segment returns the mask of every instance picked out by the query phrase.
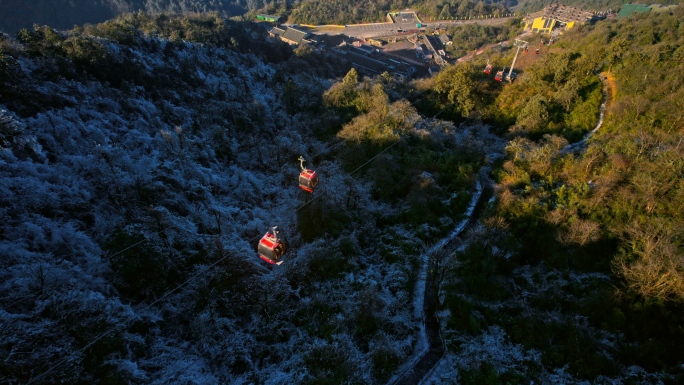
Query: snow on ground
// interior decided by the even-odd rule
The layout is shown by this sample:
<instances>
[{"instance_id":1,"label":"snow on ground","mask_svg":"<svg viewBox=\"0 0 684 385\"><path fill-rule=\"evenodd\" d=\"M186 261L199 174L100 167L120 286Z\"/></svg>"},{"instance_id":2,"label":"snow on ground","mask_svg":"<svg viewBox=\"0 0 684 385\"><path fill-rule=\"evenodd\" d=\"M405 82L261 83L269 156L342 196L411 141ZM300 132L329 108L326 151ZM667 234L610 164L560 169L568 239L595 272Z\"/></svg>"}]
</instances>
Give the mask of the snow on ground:
<instances>
[{"instance_id":1,"label":"snow on ground","mask_svg":"<svg viewBox=\"0 0 684 385\"><path fill-rule=\"evenodd\" d=\"M497 326L492 326L482 334L474 337L464 336L455 337L459 345L459 351L448 351L429 378L425 378L422 384L429 385L437 385L457 383L460 370L478 369L483 362L491 364L500 371L504 371L512 367L521 366L524 361L541 362L541 357L538 352L526 350L521 346L512 344L507 341L505 330ZM452 345L456 341L451 341Z\"/></svg>"},{"instance_id":2,"label":"snow on ground","mask_svg":"<svg viewBox=\"0 0 684 385\"><path fill-rule=\"evenodd\" d=\"M424 252L420 255L421 267L417 279L413 300L413 315L414 319L420 319L419 328L417 335L417 344L411 357L395 371L395 375L387 383L391 383L396 380L399 376L412 368L429 349L425 327L424 312L425 287L430 256L444 247L464 230L471 218L475 208L483 192L483 186L479 178L476 182L475 189L465 213L465 219L461 220L448 235L432 245Z\"/></svg>"}]
</instances>

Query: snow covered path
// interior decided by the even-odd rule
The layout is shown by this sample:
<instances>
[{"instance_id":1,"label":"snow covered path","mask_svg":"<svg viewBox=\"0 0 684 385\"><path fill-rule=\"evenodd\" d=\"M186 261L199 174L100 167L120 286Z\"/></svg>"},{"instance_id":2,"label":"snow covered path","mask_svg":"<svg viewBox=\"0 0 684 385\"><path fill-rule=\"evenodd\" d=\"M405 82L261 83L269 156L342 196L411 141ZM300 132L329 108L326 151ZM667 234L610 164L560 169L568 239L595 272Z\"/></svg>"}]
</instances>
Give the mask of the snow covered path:
<instances>
[{"instance_id":1,"label":"snow covered path","mask_svg":"<svg viewBox=\"0 0 684 385\"><path fill-rule=\"evenodd\" d=\"M389 384L397 385L420 384L424 378L429 376L432 370L445 354L446 350L440 331L439 321L436 316L438 301L438 292L435 282L436 261L434 255L445 248L453 240L464 231L472 219L476 207L482 197L484 189L482 179L486 177L484 168L479 172L480 176L476 182L475 190L465 214L466 218L459 222L452 232L433 245L421 255L422 267L418 279L414 301L414 310L417 316L422 316L423 324L420 331L419 344L422 348L417 349L413 357L399 370L399 374L390 379Z\"/></svg>"},{"instance_id":2,"label":"snow covered path","mask_svg":"<svg viewBox=\"0 0 684 385\"><path fill-rule=\"evenodd\" d=\"M446 354L446 350L441 348L439 357L435 358L435 353L439 350L430 338L430 334L431 320L435 319L437 332L439 332L439 324L436 319L434 307L428 311L429 303L435 301L438 294L435 288L431 296L428 288L432 287L432 279L423 282L425 288L424 295L425 327L428 333L429 348L418 362L395 382L389 382L393 385L414 384L420 385L432 383L439 376L440 372L451 372L450 359L442 360ZM599 119L594 129L589 132L578 142L565 146L561 151L562 155L567 153L585 150L588 139L596 133L602 126L606 107L610 100L610 96L615 92L607 78L608 75L596 73L602 83L603 89L603 98L600 108ZM452 233L430 249L423 257L426 258L438 251L465 230L466 226L472 222L473 210L481 197L483 188L478 180L477 191L470 203L466 219L459 224ZM484 170L480 170L480 181L484 181L488 185L493 186L493 183ZM428 369L420 372L427 363L431 364ZM440 338L439 344L444 347L443 342ZM429 266L429 271L435 270ZM434 262L434 257L429 259ZM423 261L427 266L427 260ZM424 328L420 331L425 333Z\"/></svg>"},{"instance_id":3,"label":"snow covered path","mask_svg":"<svg viewBox=\"0 0 684 385\"><path fill-rule=\"evenodd\" d=\"M603 75L598 73L596 74L602 82L603 89L602 91L603 95L603 99L599 111L599 119L594 129L589 132L579 141L575 143L565 146L560 152L561 156L571 152L575 152L585 148L588 139L596 133L601 127L604 119L604 115L608 99L609 92L612 93L611 86L606 80L606 77Z\"/></svg>"}]
</instances>

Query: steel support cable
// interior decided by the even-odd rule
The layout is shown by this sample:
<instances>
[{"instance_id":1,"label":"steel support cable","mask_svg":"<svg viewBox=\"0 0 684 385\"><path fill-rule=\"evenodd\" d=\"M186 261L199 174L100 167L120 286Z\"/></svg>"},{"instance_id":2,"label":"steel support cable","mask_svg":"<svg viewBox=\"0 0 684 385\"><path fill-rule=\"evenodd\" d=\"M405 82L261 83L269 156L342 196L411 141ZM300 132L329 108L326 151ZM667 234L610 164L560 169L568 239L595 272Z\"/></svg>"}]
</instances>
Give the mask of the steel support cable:
<instances>
[{"instance_id":1,"label":"steel support cable","mask_svg":"<svg viewBox=\"0 0 684 385\"><path fill-rule=\"evenodd\" d=\"M182 283L167 291L161 297L144 307L148 308L143 310L151 310L153 306L164 300L176 291L210 270L224 260L229 257L237 254L237 252L230 252L211 264L201 271L196 273ZM76 351L76 354L81 354L94 345L94 344L128 324L133 319L129 319L122 322L96 337L83 347ZM33 383L42 378L47 374L53 371L67 362L70 358L65 358L37 376L29 380L28 385ZM142 242L141 241L118 252L120 253ZM250 243L262 235L259 235L249 240ZM136 312L140 313L142 309Z\"/></svg>"},{"instance_id":2,"label":"steel support cable","mask_svg":"<svg viewBox=\"0 0 684 385\"><path fill-rule=\"evenodd\" d=\"M227 254L207 267L203 270L195 274L182 283L164 293L160 298L147 305L148 310L158 303L165 299L177 290L199 277L230 256L235 253L227 253ZM83 347L76 351L76 355L84 352L96 343L132 321L129 319L121 323L96 337ZM65 358L37 376L30 379L27 385L34 383L67 362L70 358ZM401 136L399 139L348 174L351 176L382 154L389 150L401 141L405 137ZM112 257L118 255L149 240L145 238L109 256ZM296 209L298 211L327 193L323 193L307 202ZM326 150L345 141L341 140L325 148L315 156L319 155ZM259 235L249 240L250 243L260 237ZM221 236L219 235L200 235L203 236ZM423 98L411 104L411 105L416 103L425 98ZM447 107L434 116L436 116L447 108ZM162 233L169 229L163 229Z\"/></svg>"},{"instance_id":3,"label":"steel support cable","mask_svg":"<svg viewBox=\"0 0 684 385\"><path fill-rule=\"evenodd\" d=\"M327 151L331 149L344 142L343 138L325 147L321 150L316 153L316 154L308 156L312 159L313 159L321 155ZM409 104L411 106L413 106L419 102L430 96L431 95L426 95L425 94L432 92L434 91L429 89L427 90L422 92L418 95L420 96L425 95L423 97Z\"/></svg>"},{"instance_id":4,"label":"steel support cable","mask_svg":"<svg viewBox=\"0 0 684 385\"><path fill-rule=\"evenodd\" d=\"M396 141L392 144L377 154L348 174L350 176L352 175L368 164L376 158L382 154L387 151L401 141L405 137L403 136ZM295 211L297 212L301 209L313 202L315 200L327 194L327 191L321 194L320 194L303 204L298 207Z\"/></svg>"},{"instance_id":5,"label":"steel support cable","mask_svg":"<svg viewBox=\"0 0 684 385\"><path fill-rule=\"evenodd\" d=\"M136 242L136 243L125 248L109 256L109 258L113 257L122 253L144 242L149 240L145 238L140 241ZM21 297L18 298L20 299L7 306L7 308L9 308L24 300L24 299L32 296L35 294L29 294ZM162 232L166 231L166 229L165 228Z\"/></svg>"},{"instance_id":6,"label":"steel support cable","mask_svg":"<svg viewBox=\"0 0 684 385\"><path fill-rule=\"evenodd\" d=\"M401 136L398 140L377 154L360 166L348 174L351 176L376 158L400 142L406 136ZM315 200L327 194L327 192L323 192L325 193L320 194L303 204L299 206L296 210L296 212L313 202ZM440 114L448 108L455 104L455 102L446 106L430 119L434 119ZM344 141L342 140L336 143L336 145Z\"/></svg>"},{"instance_id":7,"label":"steel support cable","mask_svg":"<svg viewBox=\"0 0 684 385\"><path fill-rule=\"evenodd\" d=\"M411 174L408 171L404 176L387 191L380 197L381 200L385 198L390 193L402 182Z\"/></svg>"},{"instance_id":8,"label":"steel support cable","mask_svg":"<svg viewBox=\"0 0 684 385\"><path fill-rule=\"evenodd\" d=\"M317 153L311 156L312 159L321 155L325 152L331 149L344 142L344 140L342 139L330 144L323 149Z\"/></svg>"}]
</instances>

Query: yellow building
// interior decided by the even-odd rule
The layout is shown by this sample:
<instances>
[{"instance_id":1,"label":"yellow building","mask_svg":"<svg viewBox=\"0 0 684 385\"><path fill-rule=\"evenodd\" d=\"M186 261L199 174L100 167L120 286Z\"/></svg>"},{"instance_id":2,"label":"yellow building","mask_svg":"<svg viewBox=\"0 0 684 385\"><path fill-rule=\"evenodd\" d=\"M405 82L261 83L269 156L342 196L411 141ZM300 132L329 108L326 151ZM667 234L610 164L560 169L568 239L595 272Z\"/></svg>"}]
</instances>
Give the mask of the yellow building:
<instances>
[{"instance_id":1,"label":"yellow building","mask_svg":"<svg viewBox=\"0 0 684 385\"><path fill-rule=\"evenodd\" d=\"M595 16L592 12L583 10L575 7L566 6L561 4L551 4L541 11L530 14L524 18L525 29L535 32L545 33L549 33L556 28L569 29L578 24L583 24L592 22Z\"/></svg>"}]
</instances>

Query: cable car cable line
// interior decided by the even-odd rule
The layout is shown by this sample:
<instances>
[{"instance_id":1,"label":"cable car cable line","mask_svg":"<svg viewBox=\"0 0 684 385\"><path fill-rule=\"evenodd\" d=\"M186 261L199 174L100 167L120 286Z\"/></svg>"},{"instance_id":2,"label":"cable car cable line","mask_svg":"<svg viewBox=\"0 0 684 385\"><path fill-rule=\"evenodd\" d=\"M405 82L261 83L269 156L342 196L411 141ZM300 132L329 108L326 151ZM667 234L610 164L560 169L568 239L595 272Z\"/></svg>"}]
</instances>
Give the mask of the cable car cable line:
<instances>
[{"instance_id":1,"label":"cable car cable line","mask_svg":"<svg viewBox=\"0 0 684 385\"><path fill-rule=\"evenodd\" d=\"M392 144L371 158L363 164L348 174L350 176L358 171L379 156L400 142L406 136L402 136ZM295 211L296 212L308 205L315 200L327 194L327 191L321 194L320 194L303 204L298 207Z\"/></svg>"},{"instance_id":2,"label":"cable car cable line","mask_svg":"<svg viewBox=\"0 0 684 385\"><path fill-rule=\"evenodd\" d=\"M340 144L345 142L344 138L330 144L319 151L315 154L310 156L311 159L314 159L321 155L325 152L335 147ZM433 93L435 91L431 89L427 89L429 90L422 91L418 96L426 95L421 98L416 100L413 102L409 103L409 106L414 106L419 102L425 99L430 96L429 93Z\"/></svg>"},{"instance_id":3,"label":"cable car cable line","mask_svg":"<svg viewBox=\"0 0 684 385\"><path fill-rule=\"evenodd\" d=\"M350 176L354 174L369 163L382 154L397 144L406 137L406 135L402 136L392 144L371 158L363 164L348 174ZM296 212L308 205L315 200L327 194L327 191L321 194L320 194L303 204L298 207L295 211ZM433 120L448 108L454 105L457 102L454 102L446 106L431 118L423 118L425 119L429 119Z\"/></svg>"},{"instance_id":4,"label":"cable car cable line","mask_svg":"<svg viewBox=\"0 0 684 385\"><path fill-rule=\"evenodd\" d=\"M150 304L144 306L146 310L151 311L153 306L168 298L172 294L200 276L208 272L214 267L229 257L237 255L237 251L228 252L228 253L202 270L194 274L182 283L167 291ZM83 353L98 342L126 325L134 319L130 318L123 321L91 340L88 344L87 344L73 353L77 355ZM43 378L44 376L70 361L70 357L66 357L36 376L30 379L26 385L30 385ZM354 174L378 157L393 147L407 136L401 136L396 141L348 174L350 176ZM110 258L118 255L132 248L149 240L145 238L109 256ZM327 194L327 190L297 208L295 213L309 204L316 199ZM319 155L325 151L345 141L341 140L328 146L315 155L314 157ZM209 237L222 236L222 234L191 234L195 236L207 236ZM447 108L454 104L453 102L431 118L433 119ZM260 237L258 234L247 242L250 243ZM426 96L410 104L410 106L428 97ZM165 232L170 228L166 228L156 233L160 234ZM143 310L136 311L139 315ZM187 367L193 366L196 361ZM189 231L178 228L183 231L189 232Z\"/></svg>"},{"instance_id":5,"label":"cable car cable line","mask_svg":"<svg viewBox=\"0 0 684 385\"><path fill-rule=\"evenodd\" d=\"M153 306L167 298L174 292L210 270L228 257L239 254L236 250L228 253L201 271L196 273L182 283L167 291L155 301L145 306L148 308L135 312L138 314L145 310L151 311ZM86 345L75 352L77 354L82 354L100 340L111 334L133 320L129 318L128 320L125 320L93 339ZM30 379L27 385L29 385L40 379L57 368L61 366L69 360L69 358L65 358L37 376ZM148 240L149 239L145 239L118 252L119 254L136 245ZM249 240L250 243L260 236L256 236ZM162 232L167 230L165 228Z\"/></svg>"},{"instance_id":6,"label":"cable car cable line","mask_svg":"<svg viewBox=\"0 0 684 385\"><path fill-rule=\"evenodd\" d=\"M409 176L410 176L410 173L407 172L403 177L388 190L380 197L381 200L388 196L395 188Z\"/></svg>"}]
</instances>

